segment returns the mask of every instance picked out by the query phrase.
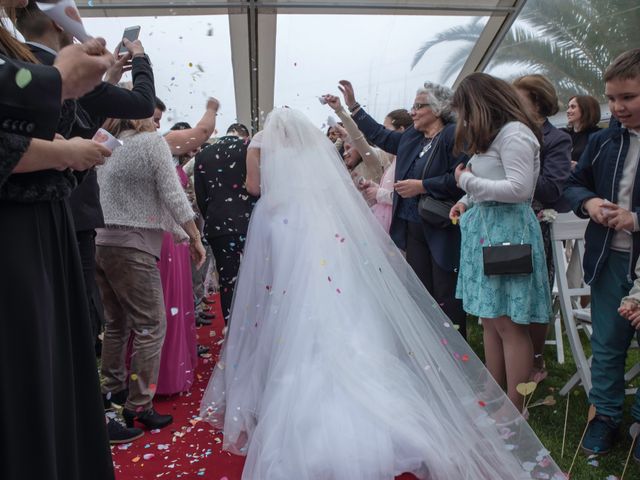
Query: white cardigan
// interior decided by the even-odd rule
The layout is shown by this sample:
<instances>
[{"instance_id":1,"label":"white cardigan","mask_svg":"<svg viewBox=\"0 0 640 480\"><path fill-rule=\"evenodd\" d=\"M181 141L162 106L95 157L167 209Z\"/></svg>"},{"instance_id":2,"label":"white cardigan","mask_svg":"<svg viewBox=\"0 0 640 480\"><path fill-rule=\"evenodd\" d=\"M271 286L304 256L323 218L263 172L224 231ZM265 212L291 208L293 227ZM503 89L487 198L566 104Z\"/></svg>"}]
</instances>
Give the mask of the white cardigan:
<instances>
[{"instance_id":1,"label":"white cardigan","mask_svg":"<svg viewBox=\"0 0 640 480\"><path fill-rule=\"evenodd\" d=\"M485 153L476 154L469 160L468 165L471 169L471 173L465 172L459 177L459 185L467 194L460 201L466 204L488 201L494 201L506 203L517 203L530 201L534 191L540 167L539 142L531 130L521 122L510 122L503 126Z\"/></svg>"},{"instance_id":2,"label":"white cardigan","mask_svg":"<svg viewBox=\"0 0 640 480\"><path fill-rule=\"evenodd\" d=\"M124 144L115 150L111 157L107 158L105 164L97 168L97 174L100 191L100 198L106 226L168 231L183 239L188 238L181 225L194 218L194 213L178 177L169 147L164 138L156 133L134 133L129 131L120 136Z\"/></svg>"}]
</instances>

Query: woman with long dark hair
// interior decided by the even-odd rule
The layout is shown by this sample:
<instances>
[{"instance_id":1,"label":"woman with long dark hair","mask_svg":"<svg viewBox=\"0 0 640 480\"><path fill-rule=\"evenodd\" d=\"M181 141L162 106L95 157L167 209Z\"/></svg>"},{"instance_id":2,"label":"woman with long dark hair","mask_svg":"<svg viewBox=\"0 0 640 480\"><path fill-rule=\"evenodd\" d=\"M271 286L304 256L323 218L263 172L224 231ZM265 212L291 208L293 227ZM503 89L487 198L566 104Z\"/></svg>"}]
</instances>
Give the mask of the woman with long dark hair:
<instances>
[{"instance_id":1,"label":"woman with long dark hair","mask_svg":"<svg viewBox=\"0 0 640 480\"><path fill-rule=\"evenodd\" d=\"M517 390L517 385L527 381L532 369L533 349L529 331L529 323L548 323L551 313L549 288L540 226L531 206L540 166L539 151L542 138L540 129L512 86L504 81L483 73L474 73L465 78L455 92L452 104L458 115L454 148L472 155L466 167L460 164L455 173L457 182L467 194L451 209L451 219L459 219L462 235L460 268L456 296L462 300L466 312L481 318L484 331L484 347L487 368L497 383L506 387L508 396L517 408L523 409L523 397ZM530 245L533 271L508 274L494 274L484 260L484 248L500 246L507 242L513 245Z\"/></svg>"}]
</instances>

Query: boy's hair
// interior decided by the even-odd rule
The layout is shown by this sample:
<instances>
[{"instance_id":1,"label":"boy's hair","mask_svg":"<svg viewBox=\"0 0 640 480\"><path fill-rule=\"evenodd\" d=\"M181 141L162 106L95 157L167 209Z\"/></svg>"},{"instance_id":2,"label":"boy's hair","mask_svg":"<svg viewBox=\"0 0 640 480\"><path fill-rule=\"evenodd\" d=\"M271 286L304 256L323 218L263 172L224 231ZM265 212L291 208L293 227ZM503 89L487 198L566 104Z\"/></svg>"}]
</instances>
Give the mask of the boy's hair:
<instances>
[{"instance_id":1,"label":"boy's hair","mask_svg":"<svg viewBox=\"0 0 640 480\"><path fill-rule=\"evenodd\" d=\"M166 110L166 106L164 102L157 97L155 97L155 108L159 109L161 112L165 112Z\"/></svg>"},{"instance_id":2,"label":"boy's hair","mask_svg":"<svg viewBox=\"0 0 640 480\"><path fill-rule=\"evenodd\" d=\"M185 130L190 129L192 128L188 122L177 122L169 129L172 130Z\"/></svg>"},{"instance_id":3,"label":"boy's hair","mask_svg":"<svg viewBox=\"0 0 640 480\"><path fill-rule=\"evenodd\" d=\"M640 79L640 48L636 48L625 52L618 56L614 60L607 68L604 74L604 81L607 82L617 79L624 80L638 78Z\"/></svg>"},{"instance_id":4,"label":"boy's hair","mask_svg":"<svg viewBox=\"0 0 640 480\"><path fill-rule=\"evenodd\" d=\"M246 138L250 137L250 134L248 129L244 124L238 123L232 123L228 128L226 132L228 134L235 134L233 133L239 134L242 138Z\"/></svg>"}]
</instances>

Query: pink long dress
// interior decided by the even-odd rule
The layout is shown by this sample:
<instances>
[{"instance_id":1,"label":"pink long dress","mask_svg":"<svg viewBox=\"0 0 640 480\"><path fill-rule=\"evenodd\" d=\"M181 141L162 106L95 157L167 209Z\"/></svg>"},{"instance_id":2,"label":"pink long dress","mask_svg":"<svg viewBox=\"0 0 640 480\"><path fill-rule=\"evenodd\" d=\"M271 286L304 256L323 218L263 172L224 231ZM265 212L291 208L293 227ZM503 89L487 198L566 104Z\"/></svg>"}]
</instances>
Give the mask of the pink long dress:
<instances>
[{"instance_id":1,"label":"pink long dress","mask_svg":"<svg viewBox=\"0 0 640 480\"><path fill-rule=\"evenodd\" d=\"M380 188L377 195L376 203L371 208L373 213L385 230L387 232L389 232L392 216L392 210L393 188L395 173L396 160L394 158L392 162L383 174L380 183Z\"/></svg>"},{"instance_id":2,"label":"pink long dress","mask_svg":"<svg viewBox=\"0 0 640 480\"><path fill-rule=\"evenodd\" d=\"M188 391L193 383L194 379L194 372L197 364L196 333L194 306L192 289L191 260L187 243L175 243L172 234L165 231L159 264L166 311L167 325L165 340L163 345L156 394L167 395ZM178 167L177 171L182 185L186 187L188 179L182 168Z\"/></svg>"}]
</instances>

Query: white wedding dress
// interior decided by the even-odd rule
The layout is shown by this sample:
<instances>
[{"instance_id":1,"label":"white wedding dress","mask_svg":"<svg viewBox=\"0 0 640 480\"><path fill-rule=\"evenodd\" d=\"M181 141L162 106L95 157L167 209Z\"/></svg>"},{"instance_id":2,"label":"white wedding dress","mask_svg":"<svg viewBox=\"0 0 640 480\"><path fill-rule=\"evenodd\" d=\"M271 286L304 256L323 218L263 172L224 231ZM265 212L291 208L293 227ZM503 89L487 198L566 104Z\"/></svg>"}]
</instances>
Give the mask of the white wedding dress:
<instances>
[{"instance_id":1,"label":"white wedding dress","mask_svg":"<svg viewBox=\"0 0 640 480\"><path fill-rule=\"evenodd\" d=\"M247 456L242 480L389 480L406 471L421 479L438 480L558 479L565 478L536 437L416 277L355 188L332 144L299 112L287 108L274 110L269 116L261 142L261 197L253 212L235 294L229 332L201 405L201 416L224 432L224 450Z\"/></svg>"}]
</instances>

